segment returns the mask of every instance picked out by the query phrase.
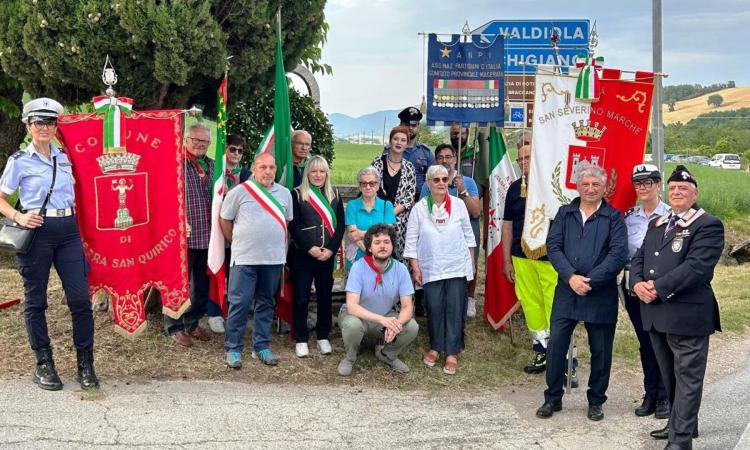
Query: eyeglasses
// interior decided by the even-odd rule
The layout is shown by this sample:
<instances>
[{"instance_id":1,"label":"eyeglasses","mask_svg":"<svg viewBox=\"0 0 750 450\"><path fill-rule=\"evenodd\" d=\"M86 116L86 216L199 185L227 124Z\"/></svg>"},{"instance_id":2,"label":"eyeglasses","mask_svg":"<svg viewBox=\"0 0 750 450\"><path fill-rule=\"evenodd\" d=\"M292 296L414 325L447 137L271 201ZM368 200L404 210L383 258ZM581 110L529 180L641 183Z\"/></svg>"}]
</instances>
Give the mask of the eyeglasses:
<instances>
[{"instance_id":1,"label":"eyeglasses","mask_svg":"<svg viewBox=\"0 0 750 450\"><path fill-rule=\"evenodd\" d=\"M300 146L304 148L310 148L311 146L311 144L310 143L306 143L295 141L293 141L292 144L298 146Z\"/></svg>"},{"instance_id":2,"label":"eyeglasses","mask_svg":"<svg viewBox=\"0 0 750 450\"><path fill-rule=\"evenodd\" d=\"M210 140L205 140L193 137L188 137L188 139L190 139L194 145L198 145L207 146L210 144Z\"/></svg>"},{"instance_id":3,"label":"eyeglasses","mask_svg":"<svg viewBox=\"0 0 750 450\"><path fill-rule=\"evenodd\" d=\"M648 189L654 186L655 182L653 180L647 179L649 180L639 181L633 182L635 189Z\"/></svg>"},{"instance_id":4,"label":"eyeglasses","mask_svg":"<svg viewBox=\"0 0 750 450\"><path fill-rule=\"evenodd\" d=\"M449 177L434 177L436 178L432 178L432 180L433 184L444 183L448 183L449 179Z\"/></svg>"},{"instance_id":5,"label":"eyeglasses","mask_svg":"<svg viewBox=\"0 0 750 450\"><path fill-rule=\"evenodd\" d=\"M232 153L243 154L244 152L244 148L240 146L228 146L227 148L228 152Z\"/></svg>"},{"instance_id":6,"label":"eyeglasses","mask_svg":"<svg viewBox=\"0 0 750 450\"><path fill-rule=\"evenodd\" d=\"M452 153L450 154L440 155L435 159L438 161L448 160L452 160L454 157Z\"/></svg>"},{"instance_id":7,"label":"eyeglasses","mask_svg":"<svg viewBox=\"0 0 750 450\"><path fill-rule=\"evenodd\" d=\"M364 188L365 187L375 188L376 187L379 185L379 182L375 181L372 181L368 182L359 182L359 186Z\"/></svg>"},{"instance_id":8,"label":"eyeglasses","mask_svg":"<svg viewBox=\"0 0 750 450\"><path fill-rule=\"evenodd\" d=\"M49 121L37 121L32 123L35 129L39 130L44 129L51 129L56 127L57 125L57 121L51 120L47 120Z\"/></svg>"}]
</instances>

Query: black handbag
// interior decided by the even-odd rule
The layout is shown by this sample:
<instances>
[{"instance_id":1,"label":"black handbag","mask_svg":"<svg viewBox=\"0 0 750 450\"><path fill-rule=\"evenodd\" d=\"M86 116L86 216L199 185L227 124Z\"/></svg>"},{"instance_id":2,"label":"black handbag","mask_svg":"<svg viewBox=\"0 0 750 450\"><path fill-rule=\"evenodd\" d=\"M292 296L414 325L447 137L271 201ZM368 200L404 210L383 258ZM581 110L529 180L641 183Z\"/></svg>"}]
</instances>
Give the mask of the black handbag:
<instances>
[{"instance_id":1,"label":"black handbag","mask_svg":"<svg viewBox=\"0 0 750 450\"><path fill-rule=\"evenodd\" d=\"M2 228L0 228L0 250L22 254L26 254L31 247L38 228L27 228L13 221L12 219L4 218ZM56 156L53 159L53 173L52 182L48 192L39 213L43 216L46 211L46 207L54 188L56 177L57 167ZM16 209L18 209L20 202L16 201Z\"/></svg>"}]
</instances>

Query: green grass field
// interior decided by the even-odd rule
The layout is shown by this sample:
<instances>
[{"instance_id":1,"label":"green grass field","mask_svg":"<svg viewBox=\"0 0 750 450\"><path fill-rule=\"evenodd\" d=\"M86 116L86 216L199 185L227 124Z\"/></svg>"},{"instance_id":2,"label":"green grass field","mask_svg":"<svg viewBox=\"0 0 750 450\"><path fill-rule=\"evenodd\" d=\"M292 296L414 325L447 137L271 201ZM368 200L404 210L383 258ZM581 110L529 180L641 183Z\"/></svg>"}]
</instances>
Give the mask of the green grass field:
<instances>
[{"instance_id":1,"label":"green grass field","mask_svg":"<svg viewBox=\"0 0 750 450\"><path fill-rule=\"evenodd\" d=\"M374 158L382 153L383 147L379 145L339 144L335 144L334 151L335 153L333 162L332 181L338 185L352 185L356 184L356 176L359 170L370 165Z\"/></svg>"}]
</instances>

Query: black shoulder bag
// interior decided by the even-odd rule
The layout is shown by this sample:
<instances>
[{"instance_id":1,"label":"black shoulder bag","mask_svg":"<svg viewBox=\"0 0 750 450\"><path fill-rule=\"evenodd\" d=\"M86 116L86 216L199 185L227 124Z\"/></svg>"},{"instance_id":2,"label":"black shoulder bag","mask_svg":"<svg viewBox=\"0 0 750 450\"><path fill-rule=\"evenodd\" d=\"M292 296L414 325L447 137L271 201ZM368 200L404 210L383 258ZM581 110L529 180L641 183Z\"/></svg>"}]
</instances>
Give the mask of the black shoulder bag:
<instances>
[{"instance_id":1,"label":"black shoulder bag","mask_svg":"<svg viewBox=\"0 0 750 450\"><path fill-rule=\"evenodd\" d=\"M0 250L22 254L26 254L29 250L32 244L38 228L26 228L15 222L12 219L4 218L2 228L0 228ZM46 211L46 207L53 191L56 179L57 166L56 155L53 159L53 173L52 182L42 206L40 210L40 215L44 215ZM16 201L16 209L20 202Z\"/></svg>"}]
</instances>

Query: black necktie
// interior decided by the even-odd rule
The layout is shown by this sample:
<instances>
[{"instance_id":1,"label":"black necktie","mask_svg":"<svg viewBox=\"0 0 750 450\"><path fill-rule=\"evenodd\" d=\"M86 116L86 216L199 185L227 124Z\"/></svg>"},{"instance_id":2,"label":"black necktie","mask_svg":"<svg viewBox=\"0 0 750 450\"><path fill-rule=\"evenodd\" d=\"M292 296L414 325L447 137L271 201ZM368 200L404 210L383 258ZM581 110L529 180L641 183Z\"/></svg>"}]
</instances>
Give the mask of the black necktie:
<instances>
[{"instance_id":1,"label":"black necktie","mask_svg":"<svg viewBox=\"0 0 750 450\"><path fill-rule=\"evenodd\" d=\"M667 226L665 230L664 236L666 237L671 230L675 228L676 218L676 216L672 215L669 220Z\"/></svg>"}]
</instances>

